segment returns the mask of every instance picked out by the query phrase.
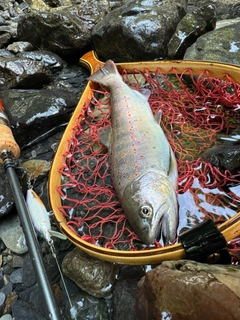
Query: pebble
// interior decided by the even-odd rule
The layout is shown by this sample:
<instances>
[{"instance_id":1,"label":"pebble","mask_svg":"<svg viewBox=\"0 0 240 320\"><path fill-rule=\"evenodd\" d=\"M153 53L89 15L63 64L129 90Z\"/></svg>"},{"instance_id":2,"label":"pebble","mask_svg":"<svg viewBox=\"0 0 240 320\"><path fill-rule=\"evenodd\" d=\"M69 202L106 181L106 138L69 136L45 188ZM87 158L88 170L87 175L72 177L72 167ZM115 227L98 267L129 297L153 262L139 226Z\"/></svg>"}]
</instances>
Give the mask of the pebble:
<instances>
[{"instance_id":1,"label":"pebble","mask_svg":"<svg viewBox=\"0 0 240 320\"><path fill-rule=\"evenodd\" d=\"M23 281L23 269L21 268L18 269L13 271L10 276L10 280L13 284L22 283Z\"/></svg>"}]
</instances>

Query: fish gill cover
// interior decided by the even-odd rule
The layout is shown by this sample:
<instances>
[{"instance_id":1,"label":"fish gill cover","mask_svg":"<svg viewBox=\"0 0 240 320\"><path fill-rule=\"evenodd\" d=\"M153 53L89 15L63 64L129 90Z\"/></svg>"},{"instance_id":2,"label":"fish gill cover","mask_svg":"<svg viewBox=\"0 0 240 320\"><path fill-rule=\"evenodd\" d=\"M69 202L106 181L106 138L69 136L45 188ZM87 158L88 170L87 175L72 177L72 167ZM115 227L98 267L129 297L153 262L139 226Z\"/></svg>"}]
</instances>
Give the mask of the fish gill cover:
<instances>
[{"instance_id":1,"label":"fish gill cover","mask_svg":"<svg viewBox=\"0 0 240 320\"><path fill-rule=\"evenodd\" d=\"M172 147L177 159L179 176L178 182L179 221L178 235L210 217L217 225L236 214L240 209L240 197L239 193L240 169L233 173L228 170L223 170L202 159L202 155L211 148L220 144L222 136L226 137L231 136L240 125L240 85L232 80L230 76L226 75L221 79L210 77L207 70L196 76L189 69L179 75L175 69L173 74L163 74L159 67L155 73L151 73L146 69L142 72L134 69L132 75L123 70L122 75L125 82L134 89L147 88L151 90L149 101L153 114L162 109L162 118L161 125ZM112 183L109 165L109 158L107 149L101 143L98 136L98 129L110 125L110 113L109 92L100 86L98 90L92 90L92 99L86 102L72 132L72 138L68 140L61 167L59 171L62 177L62 184L57 188L62 200L62 205L59 209L67 219L67 225L82 239L96 245L110 249L127 250L140 250L148 247L141 242L128 223L120 204ZM156 241L150 248L162 247L162 242Z\"/></svg>"}]
</instances>

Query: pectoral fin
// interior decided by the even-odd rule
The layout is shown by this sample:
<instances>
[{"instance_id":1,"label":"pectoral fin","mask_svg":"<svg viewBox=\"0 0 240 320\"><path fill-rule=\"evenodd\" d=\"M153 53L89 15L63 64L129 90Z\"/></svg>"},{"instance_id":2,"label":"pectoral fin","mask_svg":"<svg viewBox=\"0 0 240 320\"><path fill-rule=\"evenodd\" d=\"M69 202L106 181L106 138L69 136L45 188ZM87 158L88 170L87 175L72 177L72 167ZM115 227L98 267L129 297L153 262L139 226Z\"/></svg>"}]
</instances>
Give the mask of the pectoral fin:
<instances>
[{"instance_id":1,"label":"pectoral fin","mask_svg":"<svg viewBox=\"0 0 240 320\"><path fill-rule=\"evenodd\" d=\"M98 131L98 135L100 140L102 144L106 146L108 149L110 146L111 137L112 133L112 129L110 125L103 128L100 128Z\"/></svg>"},{"instance_id":2,"label":"pectoral fin","mask_svg":"<svg viewBox=\"0 0 240 320\"><path fill-rule=\"evenodd\" d=\"M170 149L170 164L168 173L169 179L172 184L177 191L178 170L177 167L177 162L174 154L171 148Z\"/></svg>"}]
</instances>

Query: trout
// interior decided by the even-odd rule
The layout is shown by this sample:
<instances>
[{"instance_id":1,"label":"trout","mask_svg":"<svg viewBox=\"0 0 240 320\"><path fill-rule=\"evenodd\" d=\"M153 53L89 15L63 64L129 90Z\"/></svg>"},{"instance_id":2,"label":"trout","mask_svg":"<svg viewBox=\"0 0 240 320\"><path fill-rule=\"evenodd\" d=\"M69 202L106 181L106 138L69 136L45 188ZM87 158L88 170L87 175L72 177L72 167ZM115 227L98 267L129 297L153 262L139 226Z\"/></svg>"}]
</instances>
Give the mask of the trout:
<instances>
[{"instance_id":1,"label":"trout","mask_svg":"<svg viewBox=\"0 0 240 320\"><path fill-rule=\"evenodd\" d=\"M171 243L176 237L178 222L177 181L178 176L176 159L168 141L160 125L161 117L161 110L154 117L148 101L151 91L146 89L141 92L132 89L124 83L121 76L118 71L116 66L112 60L108 60L102 68L91 75L88 80L101 84L109 88L110 92L111 116L111 125L103 128L99 129L98 134L101 142L108 148L111 174L114 187L124 212L129 223L142 242L147 245L151 245L162 236L163 241L165 245Z\"/></svg>"}]
</instances>

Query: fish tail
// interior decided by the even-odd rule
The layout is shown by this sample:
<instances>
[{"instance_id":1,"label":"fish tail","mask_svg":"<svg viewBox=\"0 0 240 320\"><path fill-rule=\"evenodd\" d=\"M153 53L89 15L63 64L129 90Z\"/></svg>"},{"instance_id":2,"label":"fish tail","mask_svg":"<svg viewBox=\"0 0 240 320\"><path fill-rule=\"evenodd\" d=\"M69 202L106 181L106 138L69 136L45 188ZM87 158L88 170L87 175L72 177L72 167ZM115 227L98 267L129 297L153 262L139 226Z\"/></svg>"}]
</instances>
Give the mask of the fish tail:
<instances>
[{"instance_id":1,"label":"fish tail","mask_svg":"<svg viewBox=\"0 0 240 320\"><path fill-rule=\"evenodd\" d=\"M109 80L112 79L112 76L115 76L121 79L122 79L120 75L116 66L112 60L108 60L104 65L103 67L98 70L89 77L87 79L90 81L96 82L107 86L109 85Z\"/></svg>"}]
</instances>

